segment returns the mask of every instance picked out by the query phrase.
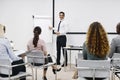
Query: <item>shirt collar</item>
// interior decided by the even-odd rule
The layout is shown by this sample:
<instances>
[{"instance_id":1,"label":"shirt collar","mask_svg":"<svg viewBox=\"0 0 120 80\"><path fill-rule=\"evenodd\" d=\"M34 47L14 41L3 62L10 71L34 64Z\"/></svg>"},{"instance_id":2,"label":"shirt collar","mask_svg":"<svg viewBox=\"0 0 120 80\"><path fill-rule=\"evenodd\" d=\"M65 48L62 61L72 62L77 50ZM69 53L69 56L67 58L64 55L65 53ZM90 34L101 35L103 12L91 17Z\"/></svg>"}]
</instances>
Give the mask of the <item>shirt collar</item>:
<instances>
[{"instance_id":1,"label":"shirt collar","mask_svg":"<svg viewBox=\"0 0 120 80\"><path fill-rule=\"evenodd\" d=\"M59 21L61 21L61 22L65 20L63 19Z\"/></svg>"}]
</instances>

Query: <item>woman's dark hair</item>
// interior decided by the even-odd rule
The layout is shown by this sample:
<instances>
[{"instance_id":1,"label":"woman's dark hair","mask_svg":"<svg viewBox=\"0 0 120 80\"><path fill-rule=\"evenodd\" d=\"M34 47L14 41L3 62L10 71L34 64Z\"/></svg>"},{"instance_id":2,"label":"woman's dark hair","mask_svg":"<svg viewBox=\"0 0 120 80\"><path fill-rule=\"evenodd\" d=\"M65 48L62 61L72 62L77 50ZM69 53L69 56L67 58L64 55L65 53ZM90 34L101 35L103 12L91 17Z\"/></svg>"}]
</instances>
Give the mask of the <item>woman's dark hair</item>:
<instances>
[{"instance_id":1,"label":"woman's dark hair","mask_svg":"<svg viewBox=\"0 0 120 80\"><path fill-rule=\"evenodd\" d=\"M120 23L118 23L116 27L116 30L119 35L120 33Z\"/></svg>"},{"instance_id":2,"label":"woman's dark hair","mask_svg":"<svg viewBox=\"0 0 120 80\"><path fill-rule=\"evenodd\" d=\"M37 44L39 39L39 35L40 35L42 30L41 29L39 26L36 26L34 29L33 33L34 33L33 43L34 47L37 47Z\"/></svg>"}]
</instances>

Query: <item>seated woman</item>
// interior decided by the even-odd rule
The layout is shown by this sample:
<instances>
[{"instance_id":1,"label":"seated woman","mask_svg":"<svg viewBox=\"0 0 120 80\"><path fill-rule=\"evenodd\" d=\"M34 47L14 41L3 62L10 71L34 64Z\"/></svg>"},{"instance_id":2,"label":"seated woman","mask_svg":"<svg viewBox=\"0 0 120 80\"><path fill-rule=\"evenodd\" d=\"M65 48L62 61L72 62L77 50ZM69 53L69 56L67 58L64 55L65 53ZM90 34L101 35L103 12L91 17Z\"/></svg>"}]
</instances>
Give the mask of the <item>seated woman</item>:
<instances>
[{"instance_id":1,"label":"seated woman","mask_svg":"<svg viewBox=\"0 0 120 80\"><path fill-rule=\"evenodd\" d=\"M0 58L4 58L10 60L11 61L11 65L15 65L24 63L23 60L15 55L14 54L12 48L8 39L4 37L6 36L4 36L5 30L5 25L4 27L1 23L0 25L0 45L4 45L2 46L0 46ZM13 67L12 70L12 75L10 76L13 76L19 74L19 72L26 72L26 70L25 66L22 65L22 66ZM8 77L8 75L0 73L0 76L4 77ZM22 80L26 80L26 78L21 78L23 79L19 79Z\"/></svg>"},{"instance_id":2,"label":"seated woman","mask_svg":"<svg viewBox=\"0 0 120 80\"><path fill-rule=\"evenodd\" d=\"M86 41L83 45L83 58L86 60L102 60L106 59L108 52L109 54L109 50L110 48L109 43L106 32L105 31L102 25L98 22L93 22L90 26L87 33L87 37Z\"/></svg>"},{"instance_id":3,"label":"seated woman","mask_svg":"<svg viewBox=\"0 0 120 80\"><path fill-rule=\"evenodd\" d=\"M120 23L118 23L116 27L116 31L118 35L118 36L112 39L110 51L109 57L112 58L115 52L116 53L120 53Z\"/></svg>"},{"instance_id":4,"label":"seated woman","mask_svg":"<svg viewBox=\"0 0 120 80\"><path fill-rule=\"evenodd\" d=\"M85 43L83 45L83 59L88 60L103 60L107 59L107 55L109 52L109 47L110 49L108 40L107 35L102 25L98 22L93 22L90 26L87 33L87 37ZM103 80L101 78L97 78L94 80ZM85 78L88 80L92 80L92 78ZM73 77L73 78L77 76L76 75L74 76Z\"/></svg>"},{"instance_id":5,"label":"seated woman","mask_svg":"<svg viewBox=\"0 0 120 80\"><path fill-rule=\"evenodd\" d=\"M33 50L39 50L43 51L44 55L47 56L48 56L46 46L44 40L40 39L39 36L40 35L42 31L40 27L38 26L36 27L35 27L33 32L34 34L34 38L33 38L29 41L27 45L28 51ZM61 69L62 68L58 69L57 68L54 64L52 67L53 69L53 73L56 74L55 71L60 71ZM46 76L47 68L45 68L43 72L43 80L47 80ZM45 59L45 63L48 63L47 60L50 61L52 61L52 58L47 58L49 59ZM50 55L49 54L49 56L50 56ZM37 64L36 63L36 65L37 65Z\"/></svg>"}]
</instances>

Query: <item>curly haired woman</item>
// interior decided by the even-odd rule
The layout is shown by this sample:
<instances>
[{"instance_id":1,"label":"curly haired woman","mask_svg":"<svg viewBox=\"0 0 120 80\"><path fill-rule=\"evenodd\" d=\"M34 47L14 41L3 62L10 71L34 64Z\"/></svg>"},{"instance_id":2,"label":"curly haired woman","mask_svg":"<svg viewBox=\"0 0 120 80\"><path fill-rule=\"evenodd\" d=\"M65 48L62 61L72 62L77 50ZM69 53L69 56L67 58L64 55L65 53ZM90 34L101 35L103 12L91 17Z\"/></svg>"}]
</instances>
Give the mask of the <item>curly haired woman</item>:
<instances>
[{"instance_id":1,"label":"curly haired woman","mask_svg":"<svg viewBox=\"0 0 120 80\"><path fill-rule=\"evenodd\" d=\"M86 40L83 45L83 59L86 60L103 60L107 59L107 56L109 52L109 47L110 49L109 43L106 32L101 24L102 23L96 22L92 22L94 23L90 24L87 34L87 36ZM76 71L73 77L73 78L77 78L77 77L76 74L77 76L77 71ZM102 79L100 78L96 78L96 80L103 80L103 77ZM90 80L93 78L86 78L84 79Z\"/></svg>"},{"instance_id":2,"label":"curly haired woman","mask_svg":"<svg viewBox=\"0 0 120 80\"><path fill-rule=\"evenodd\" d=\"M97 22L93 22L90 26L88 30L86 42L83 44L83 59L88 60L102 60L106 59L106 57L109 52L109 48L110 48L106 32L101 24L102 23Z\"/></svg>"}]
</instances>

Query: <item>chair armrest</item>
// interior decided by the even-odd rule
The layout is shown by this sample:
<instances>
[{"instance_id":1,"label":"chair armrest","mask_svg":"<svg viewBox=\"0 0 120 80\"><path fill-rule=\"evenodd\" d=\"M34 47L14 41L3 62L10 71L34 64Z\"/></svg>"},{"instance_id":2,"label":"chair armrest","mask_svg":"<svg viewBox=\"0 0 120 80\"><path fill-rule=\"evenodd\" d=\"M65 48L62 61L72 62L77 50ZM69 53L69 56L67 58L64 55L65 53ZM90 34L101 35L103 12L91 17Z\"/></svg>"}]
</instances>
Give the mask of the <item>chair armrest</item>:
<instances>
[{"instance_id":1,"label":"chair armrest","mask_svg":"<svg viewBox=\"0 0 120 80\"><path fill-rule=\"evenodd\" d=\"M10 76L12 73L12 68L15 67L23 65L26 65L30 63L22 63L22 64L10 65L6 65L0 64L1 69L1 73L4 74L6 74ZM31 65L30 64L30 66L31 66ZM5 70L5 71L4 72L4 70Z\"/></svg>"},{"instance_id":2,"label":"chair armrest","mask_svg":"<svg viewBox=\"0 0 120 80\"><path fill-rule=\"evenodd\" d=\"M32 58L37 58L41 59L45 57L42 56L42 57L39 56L27 55L27 57Z\"/></svg>"},{"instance_id":3,"label":"chair armrest","mask_svg":"<svg viewBox=\"0 0 120 80\"><path fill-rule=\"evenodd\" d=\"M7 69L11 68L10 65L4 65L0 64L0 67L9 68Z\"/></svg>"},{"instance_id":4,"label":"chair armrest","mask_svg":"<svg viewBox=\"0 0 120 80\"><path fill-rule=\"evenodd\" d=\"M37 58L41 59L46 58L51 56L39 56L27 55L27 57L32 58Z\"/></svg>"},{"instance_id":5,"label":"chair armrest","mask_svg":"<svg viewBox=\"0 0 120 80\"><path fill-rule=\"evenodd\" d=\"M120 61L120 58L114 58L110 59L113 60Z\"/></svg>"},{"instance_id":6,"label":"chair armrest","mask_svg":"<svg viewBox=\"0 0 120 80\"><path fill-rule=\"evenodd\" d=\"M4 65L0 64L0 67L2 67L10 69L10 68L19 66L24 65L29 65L29 63L21 63L23 64L11 65Z\"/></svg>"},{"instance_id":7,"label":"chair armrest","mask_svg":"<svg viewBox=\"0 0 120 80\"><path fill-rule=\"evenodd\" d=\"M98 67L94 68L86 67L75 67L78 69L87 69L88 70L89 69L94 70L99 69L99 70L103 69L107 70L105 69L109 69L111 68L107 68L103 66L104 67Z\"/></svg>"}]
</instances>

